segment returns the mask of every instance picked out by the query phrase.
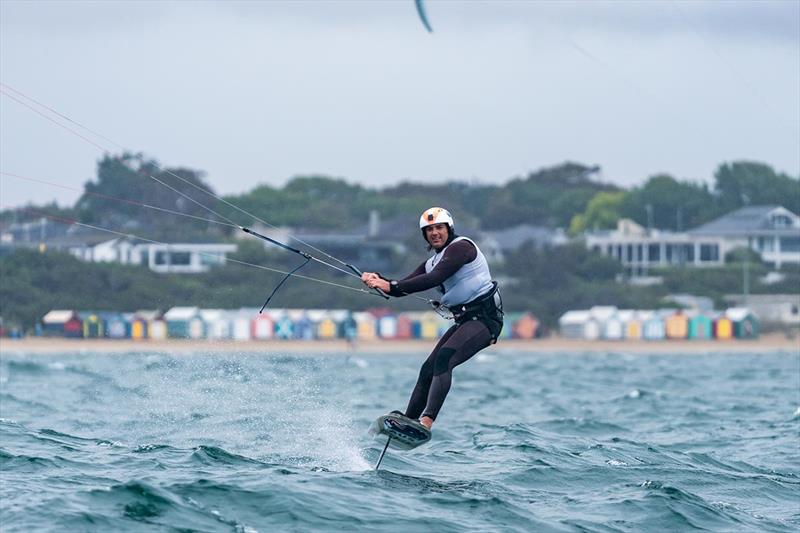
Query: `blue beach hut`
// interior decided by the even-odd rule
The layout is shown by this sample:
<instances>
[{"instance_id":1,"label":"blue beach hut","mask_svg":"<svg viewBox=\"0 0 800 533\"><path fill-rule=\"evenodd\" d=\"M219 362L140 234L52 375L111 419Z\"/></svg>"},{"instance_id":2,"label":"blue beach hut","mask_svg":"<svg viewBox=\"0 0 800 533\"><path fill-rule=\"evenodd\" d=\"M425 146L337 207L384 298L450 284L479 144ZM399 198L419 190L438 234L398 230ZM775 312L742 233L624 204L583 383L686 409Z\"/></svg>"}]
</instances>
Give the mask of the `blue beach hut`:
<instances>
[{"instance_id":1,"label":"blue beach hut","mask_svg":"<svg viewBox=\"0 0 800 533\"><path fill-rule=\"evenodd\" d=\"M165 313L164 317L167 327L167 334L169 338L190 338L195 339L203 337L204 333L204 324L198 307L173 307Z\"/></svg>"},{"instance_id":2,"label":"blue beach hut","mask_svg":"<svg viewBox=\"0 0 800 533\"><path fill-rule=\"evenodd\" d=\"M648 313L642 321L642 338L649 340L663 340L666 336L664 319L656 313Z\"/></svg>"},{"instance_id":3,"label":"blue beach hut","mask_svg":"<svg viewBox=\"0 0 800 533\"><path fill-rule=\"evenodd\" d=\"M42 327L41 331L43 336L54 336L70 338L78 338L83 337L82 322L78 314L73 310L50 310L42 319Z\"/></svg>"},{"instance_id":4,"label":"blue beach hut","mask_svg":"<svg viewBox=\"0 0 800 533\"><path fill-rule=\"evenodd\" d=\"M694 313L689 317L688 336L691 339L713 339L713 319L704 313Z\"/></svg>"},{"instance_id":5,"label":"blue beach hut","mask_svg":"<svg viewBox=\"0 0 800 533\"><path fill-rule=\"evenodd\" d=\"M125 316L121 313L113 312L101 313L102 318L105 320L106 326L105 335L110 338L121 339L126 338L130 338L131 331L130 324L130 319L132 319L132 315L129 315L129 320L126 320Z\"/></svg>"}]
</instances>

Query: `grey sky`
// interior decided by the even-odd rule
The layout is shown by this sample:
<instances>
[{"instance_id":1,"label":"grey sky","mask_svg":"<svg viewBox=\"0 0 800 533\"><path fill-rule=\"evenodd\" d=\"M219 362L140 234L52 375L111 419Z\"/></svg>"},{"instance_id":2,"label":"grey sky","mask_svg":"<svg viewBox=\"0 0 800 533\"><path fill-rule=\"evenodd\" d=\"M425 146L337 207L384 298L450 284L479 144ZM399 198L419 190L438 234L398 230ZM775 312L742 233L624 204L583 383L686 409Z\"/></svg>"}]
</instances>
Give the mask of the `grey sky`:
<instances>
[{"instance_id":1,"label":"grey sky","mask_svg":"<svg viewBox=\"0 0 800 533\"><path fill-rule=\"evenodd\" d=\"M718 163L738 159L761 160L793 175L800 174L800 2L533 2L425 2L434 33L428 35L417 18L413 0L386 2L25 2L0 0L0 79L7 84L134 151L141 151L167 165L203 169L212 185L222 193L245 192L263 181L277 186L296 174L325 173L372 186L384 186L404 179L434 181L461 179L495 183L567 160L602 165L604 180L628 186L664 171L684 179L709 180ZM0 170L78 188L91 177L101 151L0 94ZM71 203L79 194L0 175L0 207L29 201Z\"/></svg>"}]
</instances>

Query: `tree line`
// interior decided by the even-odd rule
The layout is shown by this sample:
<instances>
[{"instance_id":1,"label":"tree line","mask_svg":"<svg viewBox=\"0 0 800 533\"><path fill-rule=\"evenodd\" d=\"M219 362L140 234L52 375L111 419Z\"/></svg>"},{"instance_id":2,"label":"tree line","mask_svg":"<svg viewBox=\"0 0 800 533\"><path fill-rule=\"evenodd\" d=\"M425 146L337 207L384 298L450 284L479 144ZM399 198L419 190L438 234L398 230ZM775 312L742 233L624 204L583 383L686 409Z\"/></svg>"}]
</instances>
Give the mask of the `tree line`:
<instances>
[{"instance_id":1,"label":"tree line","mask_svg":"<svg viewBox=\"0 0 800 533\"><path fill-rule=\"evenodd\" d=\"M464 234L473 229L501 229L523 223L568 228L575 235L586 229L613 227L620 217L631 218L645 226L676 230L694 227L744 205L778 204L800 214L800 179L776 172L766 164L744 161L720 164L711 185L659 174L628 190L599 180L600 168L570 162L536 171L497 186L453 182L433 185L405 182L381 189L349 183L344 179L321 176L297 176L280 188L262 184L243 194L223 197L225 201L272 223L310 229L347 230L363 227L373 209L385 219L396 216L408 221L409 231L404 233L413 252L398 260L397 271L386 274L399 277L425 257L425 250L415 224L420 212L435 203L450 208ZM0 312L5 322L29 329L50 309L65 308L123 311L139 309L165 309L177 305L229 308L258 307L282 276L233 263L196 275L155 274L145 267L84 263L65 253L22 250L0 258ZM651 287L634 287L618 282L622 267L617 261L592 252L579 243L544 251L527 244L509 256L504 264L492 268L495 276L506 280L503 290L507 311L532 311L551 328L566 310L602 304L636 308L659 308L668 293L685 292L712 297L721 308L724 295L741 291L743 256L732 257L728 266L712 269L669 268L659 272L665 283ZM165 169L140 155L124 154L100 160L96 178L87 182L83 196L71 207L52 205L0 213L0 223L37 217L40 212L162 241L223 240L231 238L234 228L149 210L111 198L121 198L203 218L212 217L200 203L239 223L247 224L238 211L202 192L213 191L201 171L184 168ZM273 306L363 309L385 305L397 310L420 309L421 302L408 298L387 302L360 293L334 288L316 289L314 282L292 279L277 294ZM289 271L297 260L293 253L265 250L259 241L242 241L233 259ZM752 292L797 292L800 281L796 266L787 268L784 283L763 286L759 280L767 268L748 256ZM330 280L331 272L310 265L302 273ZM180 191L197 202L189 201L169 188Z\"/></svg>"}]
</instances>

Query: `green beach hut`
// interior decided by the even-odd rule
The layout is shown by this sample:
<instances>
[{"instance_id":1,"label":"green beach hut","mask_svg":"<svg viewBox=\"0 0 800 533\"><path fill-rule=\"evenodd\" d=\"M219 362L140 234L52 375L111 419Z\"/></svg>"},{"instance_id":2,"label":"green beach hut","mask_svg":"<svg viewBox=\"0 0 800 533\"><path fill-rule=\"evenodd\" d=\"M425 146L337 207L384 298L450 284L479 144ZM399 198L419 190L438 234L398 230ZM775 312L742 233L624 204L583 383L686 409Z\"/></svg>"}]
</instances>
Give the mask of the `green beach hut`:
<instances>
[{"instance_id":1,"label":"green beach hut","mask_svg":"<svg viewBox=\"0 0 800 533\"><path fill-rule=\"evenodd\" d=\"M730 319L733 324L733 334L736 339L754 339L758 338L759 334L758 320L750 311L748 308L730 308L725 313L726 317Z\"/></svg>"},{"instance_id":2,"label":"green beach hut","mask_svg":"<svg viewBox=\"0 0 800 533\"><path fill-rule=\"evenodd\" d=\"M691 339L705 340L713 338L713 319L707 315L700 312L689 317L688 332L688 338Z\"/></svg>"}]
</instances>

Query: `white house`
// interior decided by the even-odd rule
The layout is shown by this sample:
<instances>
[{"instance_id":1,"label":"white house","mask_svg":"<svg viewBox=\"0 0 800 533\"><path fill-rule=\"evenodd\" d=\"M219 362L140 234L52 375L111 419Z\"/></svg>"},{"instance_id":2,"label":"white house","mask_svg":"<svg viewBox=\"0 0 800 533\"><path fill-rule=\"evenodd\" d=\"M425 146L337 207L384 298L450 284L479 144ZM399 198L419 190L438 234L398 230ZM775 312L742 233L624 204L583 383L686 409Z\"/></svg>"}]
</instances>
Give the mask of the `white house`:
<instances>
[{"instance_id":1,"label":"white house","mask_svg":"<svg viewBox=\"0 0 800 533\"><path fill-rule=\"evenodd\" d=\"M783 207L774 205L772 206L747 206L687 232L694 237L703 238L711 237L724 239L732 247L748 247L760 254L763 261L773 264L778 270L783 263L800 263L800 217Z\"/></svg>"},{"instance_id":2,"label":"white house","mask_svg":"<svg viewBox=\"0 0 800 533\"><path fill-rule=\"evenodd\" d=\"M631 276L647 275L649 268L676 265L697 267L722 266L726 254L736 248L748 247L761 254L763 260L779 268L784 263L800 263L800 217L780 206L748 206L740 209L687 232L648 230L628 219L620 219L616 230L590 232L585 235L586 247L620 261Z\"/></svg>"},{"instance_id":3,"label":"white house","mask_svg":"<svg viewBox=\"0 0 800 533\"><path fill-rule=\"evenodd\" d=\"M125 264L146 266L154 271L164 273L194 273L207 272L212 266L224 264L227 254L237 251L237 244L179 243L138 243L126 238L116 238L95 244L76 244L68 247L69 252L80 259L89 262L112 262Z\"/></svg>"}]
</instances>

